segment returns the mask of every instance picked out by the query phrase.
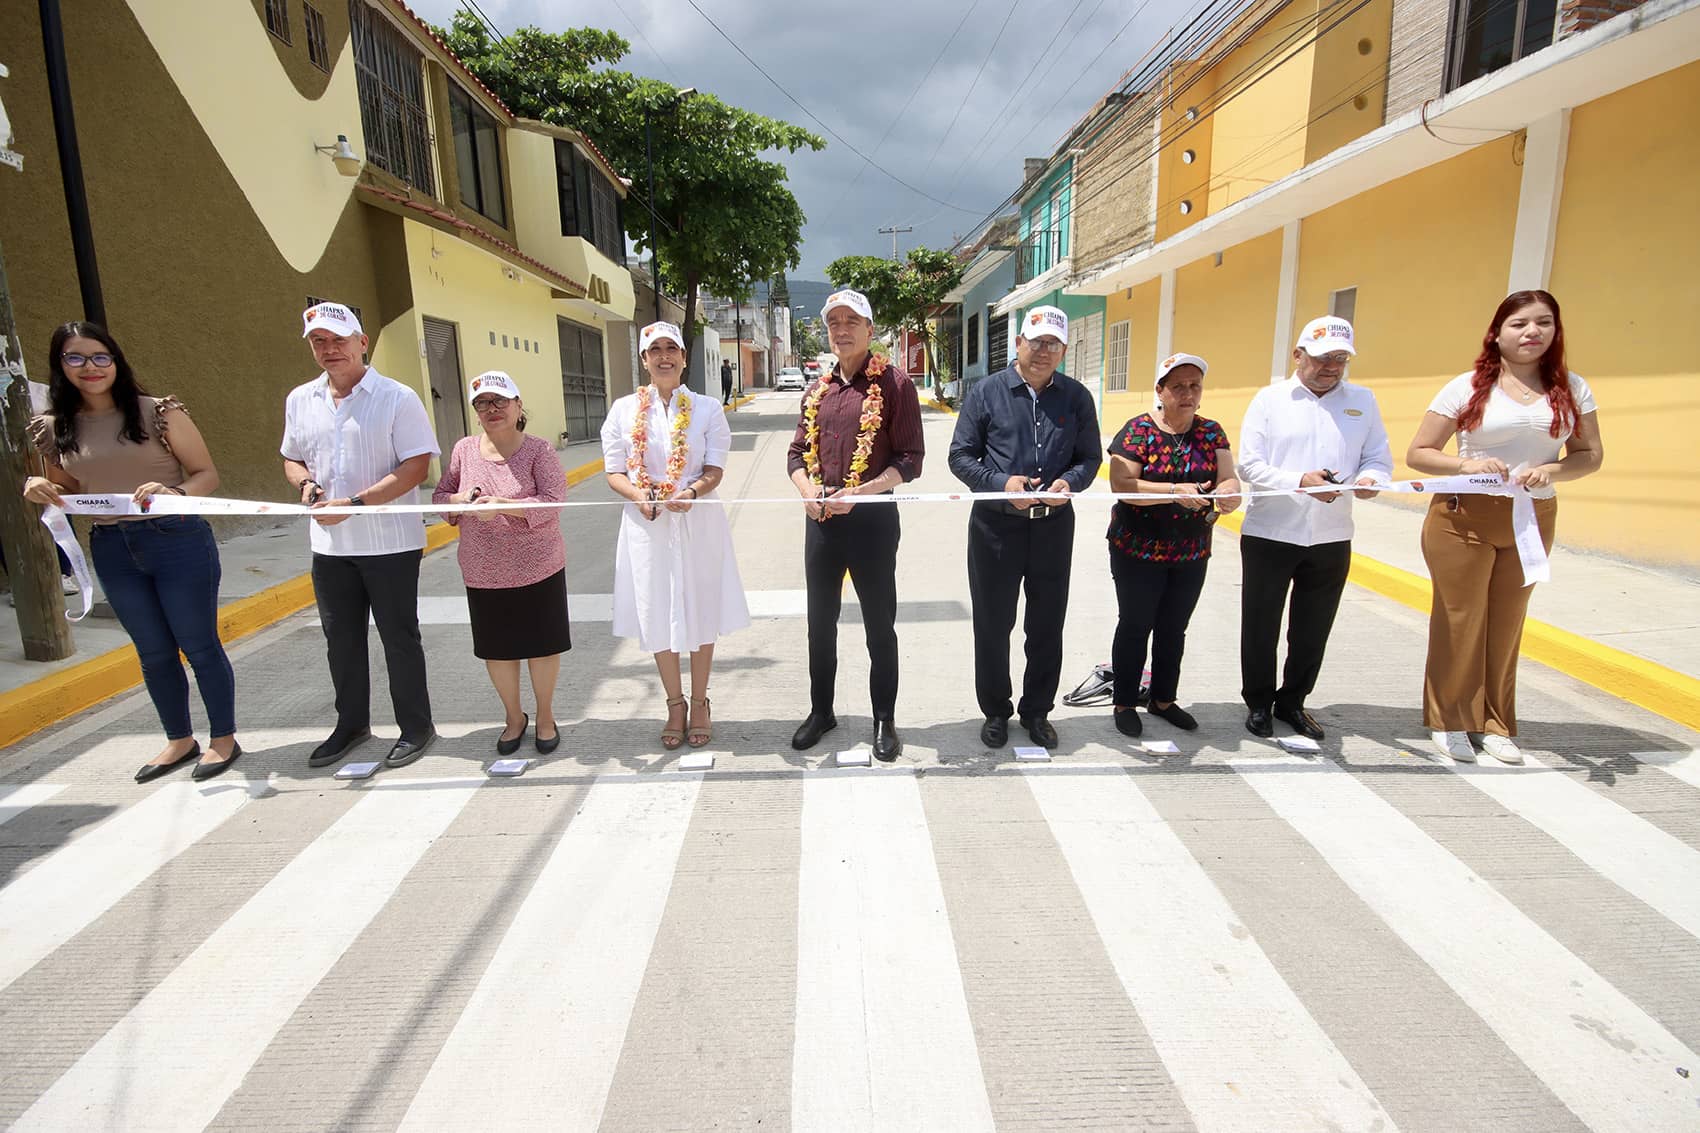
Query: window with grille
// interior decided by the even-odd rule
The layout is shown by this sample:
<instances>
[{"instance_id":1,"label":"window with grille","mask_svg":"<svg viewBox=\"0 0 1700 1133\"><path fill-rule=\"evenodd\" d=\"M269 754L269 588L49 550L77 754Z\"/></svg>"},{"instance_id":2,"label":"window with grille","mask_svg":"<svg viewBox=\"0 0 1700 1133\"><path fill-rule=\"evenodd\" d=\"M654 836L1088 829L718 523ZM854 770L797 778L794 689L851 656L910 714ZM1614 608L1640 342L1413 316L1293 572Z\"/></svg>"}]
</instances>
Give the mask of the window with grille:
<instances>
[{"instance_id":1,"label":"window with grille","mask_svg":"<svg viewBox=\"0 0 1700 1133\"><path fill-rule=\"evenodd\" d=\"M572 439L582 440L596 437L600 432L606 414L607 394L602 335L595 329L564 319L557 318L564 403L568 434Z\"/></svg>"},{"instance_id":2,"label":"window with grille","mask_svg":"<svg viewBox=\"0 0 1700 1133\"><path fill-rule=\"evenodd\" d=\"M499 224L505 224L500 157L499 128L494 118L477 105L472 96L462 88L451 84L449 91L450 113L462 203Z\"/></svg>"},{"instance_id":3,"label":"window with grille","mask_svg":"<svg viewBox=\"0 0 1700 1133\"><path fill-rule=\"evenodd\" d=\"M576 236L587 240L617 264L625 265L625 245L623 223L618 194L593 162L574 145L562 138L555 141L558 198L562 236Z\"/></svg>"},{"instance_id":4,"label":"window with grille","mask_svg":"<svg viewBox=\"0 0 1700 1133\"><path fill-rule=\"evenodd\" d=\"M994 314L992 308L988 306L986 316L988 334L987 357L988 370L1002 370L1008 363L1008 319Z\"/></svg>"},{"instance_id":5,"label":"window with grille","mask_svg":"<svg viewBox=\"0 0 1700 1133\"><path fill-rule=\"evenodd\" d=\"M349 0L351 39L355 57L357 86L367 161L428 195L436 196L430 123L425 104L422 56L386 19L363 0Z\"/></svg>"},{"instance_id":6,"label":"window with grille","mask_svg":"<svg viewBox=\"0 0 1700 1133\"><path fill-rule=\"evenodd\" d=\"M331 68L329 47L323 14L314 5L303 0L303 22L306 34L308 54L310 61L322 71L329 72Z\"/></svg>"},{"instance_id":7,"label":"window with grille","mask_svg":"<svg viewBox=\"0 0 1700 1133\"><path fill-rule=\"evenodd\" d=\"M268 32L287 44L291 42L287 9L287 0L265 0L264 9L265 22Z\"/></svg>"},{"instance_id":8,"label":"window with grille","mask_svg":"<svg viewBox=\"0 0 1700 1133\"><path fill-rule=\"evenodd\" d=\"M1447 89L1451 90L1499 69L1552 43L1558 8L1557 0L1454 0L1449 38L1448 75Z\"/></svg>"},{"instance_id":9,"label":"window with grille","mask_svg":"<svg viewBox=\"0 0 1700 1133\"><path fill-rule=\"evenodd\" d=\"M1127 390L1130 361L1130 321L1124 320L1111 324L1108 332L1104 365L1106 392L1119 392Z\"/></svg>"},{"instance_id":10,"label":"window with grille","mask_svg":"<svg viewBox=\"0 0 1700 1133\"><path fill-rule=\"evenodd\" d=\"M980 314L970 315L967 321L966 343L967 365L975 365L979 362L980 329Z\"/></svg>"}]
</instances>

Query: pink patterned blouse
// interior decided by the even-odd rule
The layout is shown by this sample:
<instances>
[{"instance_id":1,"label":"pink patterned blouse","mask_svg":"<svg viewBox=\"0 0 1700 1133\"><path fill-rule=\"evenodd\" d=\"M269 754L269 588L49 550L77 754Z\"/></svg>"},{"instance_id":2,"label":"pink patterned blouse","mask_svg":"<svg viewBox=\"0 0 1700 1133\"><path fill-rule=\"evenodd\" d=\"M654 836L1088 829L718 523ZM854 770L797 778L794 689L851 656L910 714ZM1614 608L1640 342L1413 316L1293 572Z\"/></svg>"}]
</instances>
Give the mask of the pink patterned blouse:
<instances>
[{"instance_id":1,"label":"pink patterned blouse","mask_svg":"<svg viewBox=\"0 0 1700 1133\"><path fill-rule=\"evenodd\" d=\"M498 516L474 520L462 512L445 515L445 520L460 527L458 557L466 587L477 589L517 588L537 583L564 569L565 559L558 509L529 509L522 518ZM485 494L517 500L562 501L568 485L554 449L539 437L528 435L509 460L489 459L480 452L481 434L463 438L455 444L447 468L432 495L432 503L447 503L451 495L477 485Z\"/></svg>"}]
</instances>

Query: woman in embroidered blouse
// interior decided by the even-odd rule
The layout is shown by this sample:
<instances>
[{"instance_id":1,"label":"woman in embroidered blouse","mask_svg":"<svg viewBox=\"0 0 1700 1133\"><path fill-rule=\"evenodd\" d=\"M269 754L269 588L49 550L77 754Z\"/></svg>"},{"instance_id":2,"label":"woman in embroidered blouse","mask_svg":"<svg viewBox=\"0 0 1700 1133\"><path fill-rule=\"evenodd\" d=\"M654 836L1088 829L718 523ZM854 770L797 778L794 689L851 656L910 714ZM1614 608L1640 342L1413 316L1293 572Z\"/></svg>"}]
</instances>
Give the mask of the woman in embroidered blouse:
<instances>
[{"instance_id":1,"label":"woman in embroidered blouse","mask_svg":"<svg viewBox=\"0 0 1700 1133\"><path fill-rule=\"evenodd\" d=\"M1207 363L1197 355L1175 354L1164 360L1156 371L1156 408L1127 422L1109 448L1112 492L1163 494L1174 498L1117 502L1107 534L1119 613L1112 651L1114 679L1114 723L1123 735L1139 736L1143 729L1135 709L1149 639L1152 676L1147 711L1186 731L1196 729L1197 720L1176 703L1186 630L1204 585L1215 518L1239 507L1239 486L1226 433L1218 423L1197 415Z\"/></svg>"},{"instance_id":2,"label":"woman in embroidered blouse","mask_svg":"<svg viewBox=\"0 0 1700 1133\"><path fill-rule=\"evenodd\" d=\"M669 711L660 742L671 751L687 738L694 748L712 741L712 721L707 693L716 638L750 623L724 508L717 503L697 508L694 501L714 498L730 448L730 433L722 406L711 397L695 395L682 386L687 361L681 331L670 323L653 323L640 333L640 357L651 382L612 405L602 430L606 474L612 489L630 502L623 508L617 548L612 630L616 636L636 638L640 647L654 655ZM689 652L693 694L688 703L683 695L680 654Z\"/></svg>"},{"instance_id":3,"label":"woman in embroidered blouse","mask_svg":"<svg viewBox=\"0 0 1700 1133\"><path fill-rule=\"evenodd\" d=\"M1540 541L1550 552L1558 507L1554 482L1579 479L1599 469L1603 456L1594 397L1583 377L1567 370L1563 327L1556 298L1544 290L1526 290L1510 294L1494 312L1472 371L1457 376L1437 393L1411 442L1405 461L1415 471L1435 475L1498 474L1530 493ZM1421 547L1432 578L1431 622L1424 685L1424 721L1438 750L1454 760L1474 763L1478 749L1505 763L1522 764L1515 712L1516 673L1525 615L1533 585L1525 585L1510 497L1478 495L1433 496L1422 531ZM1457 455L1443 451L1456 434Z\"/></svg>"},{"instance_id":4,"label":"woman in embroidered blouse","mask_svg":"<svg viewBox=\"0 0 1700 1133\"><path fill-rule=\"evenodd\" d=\"M219 554L209 523L196 514L161 514L95 520L90 538L93 567L105 595L136 648L144 681L168 740L164 750L135 773L136 782L147 782L186 762L198 760L192 778L205 780L226 770L242 753L236 737L234 674L217 632ZM61 492L128 495L144 506L156 495L211 495L220 478L200 432L178 399L145 395L119 345L104 328L92 323L71 321L53 332L48 360L50 412L32 418L29 434L43 458L45 475L26 479L24 498L41 505L63 506ZM188 657L207 712L211 741L204 755L193 733L187 680L178 653Z\"/></svg>"},{"instance_id":5,"label":"woman in embroidered blouse","mask_svg":"<svg viewBox=\"0 0 1700 1133\"><path fill-rule=\"evenodd\" d=\"M571 648L564 552L558 508L505 508L514 502L561 502L568 487L556 453L546 441L523 432L527 422L519 389L508 374L493 370L471 380L468 397L483 431L458 440L432 497L432 503L475 504L490 510L446 514L444 519L459 526L458 559L466 589L475 656L483 660L506 713L504 727L495 744L498 755L511 755L520 745L530 719L521 707L520 661L526 661L536 702L535 750L545 755L557 749L560 738L552 703L563 653Z\"/></svg>"}]
</instances>

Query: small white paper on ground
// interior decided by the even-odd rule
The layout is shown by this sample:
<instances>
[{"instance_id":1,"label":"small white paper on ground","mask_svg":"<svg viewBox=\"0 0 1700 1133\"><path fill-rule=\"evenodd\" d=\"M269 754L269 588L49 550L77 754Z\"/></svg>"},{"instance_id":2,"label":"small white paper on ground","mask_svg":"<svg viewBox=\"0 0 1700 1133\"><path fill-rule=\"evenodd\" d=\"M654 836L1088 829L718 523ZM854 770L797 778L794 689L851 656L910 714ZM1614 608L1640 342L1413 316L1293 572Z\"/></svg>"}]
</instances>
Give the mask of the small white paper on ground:
<instances>
[{"instance_id":1,"label":"small white paper on ground","mask_svg":"<svg viewBox=\"0 0 1700 1133\"><path fill-rule=\"evenodd\" d=\"M1285 751L1296 754L1315 754L1320 752L1320 746L1313 740L1305 736L1296 735L1280 737L1275 742Z\"/></svg>"},{"instance_id":2,"label":"small white paper on ground","mask_svg":"<svg viewBox=\"0 0 1700 1133\"><path fill-rule=\"evenodd\" d=\"M1013 749L1017 760L1022 761L1048 762L1051 758L1050 752L1042 746L1017 746Z\"/></svg>"},{"instance_id":3,"label":"small white paper on ground","mask_svg":"<svg viewBox=\"0 0 1700 1133\"><path fill-rule=\"evenodd\" d=\"M714 763L714 755L706 753L693 753L682 757L676 768L681 771L703 771L712 770Z\"/></svg>"},{"instance_id":4,"label":"small white paper on ground","mask_svg":"<svg viewBox=\"0 0 1700 1133\"><path fill-rule=\"evenodd\" d=\"M526 772L533 761L527 757L518 759L500 759L492 762L487 769L489 775L496 776L517 776L522 775Z\"/></svg>"},{"instance_id":5,"label":"small white paper on ground","mask_svg":"<svg viewBox=\"0 0 1700 1133\"><path fill-rule=\"evenodd\" d=\"M370 761L345 764L333 776L338 779L351 780L370 778L380 767L380 761Z\"/></svg>"},{"instance_id":6,"label":"small white paper on ground","mask_svg":"<svg viewBox=\"0 0 1700 1133\"><path fill-rule=\"evenodd\" d=\"M1179 754L1179 748L1174 742L1165 740L1144 741L1141 745L1143 751L1149 754Z\"/></svg>"},{"instance_id":7,"label":"small white paper on ground","mask_svg":"<svg viewBox=\"0 0 1700 1133\"><path fill-rule=\"evenodd\" d=\"M866 749L854 749L837 752L835 757L836 765L841 767L856 766L870 766L870 751Z\"/></svg>"}]
</instances>

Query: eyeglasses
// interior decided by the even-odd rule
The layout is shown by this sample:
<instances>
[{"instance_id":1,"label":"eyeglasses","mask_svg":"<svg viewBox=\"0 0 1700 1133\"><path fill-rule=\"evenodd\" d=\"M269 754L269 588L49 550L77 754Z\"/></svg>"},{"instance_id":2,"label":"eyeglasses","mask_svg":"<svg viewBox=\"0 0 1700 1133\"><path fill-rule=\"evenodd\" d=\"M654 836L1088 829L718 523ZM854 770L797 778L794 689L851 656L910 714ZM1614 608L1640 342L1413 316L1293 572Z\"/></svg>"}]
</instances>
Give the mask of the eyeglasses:
<instances>
[{"instance_id":1,"label":"eyeglasses","mask_svg":"<svg viewBox=\"0 0 1700 1133\"><path fill-rule=\"evenodd\" d=\"M64 364L71 367L80 367L86 364L91 364L98 367L104 367L113 365L115 360L113 355L105 352L100 352L86 355L81 353L67 352L61 354L61 359Z\"/></svg>"},{"instance_id":2,"label":"eyeglasses","mask_svg":"<svg viewBox=\"0 0 1700 1133\"><path fill-rule=\"evenodd\" d=\"M1321 356L1312 356L1318 364L1341 366L1348 364L1352 356L1344 352L1338 352Z\"/></svg>"},{"instance_id":3,"label":"eyeglasses","mask_svg":"<svg viewBox=\"0 0 1700 1133\"><path fill-rule=\"evenodd\" d=\"M1028 339L1028 344L1031 349L1041 352L1058 352L1065 348L1065 344L1054 339Z\"/></svg>"},{"instance_id":4,"label":"eyeglasses","mask_svg":"<svg viewBox=\"0 0 1700 1133\"><path fill-rule=\"evenodd\" d=\"M493 412L505 410L510 404L513 399L499 396L491 396L478 399L473 404L474 410L481 413Z\"/></svg>"}]
</instances>

